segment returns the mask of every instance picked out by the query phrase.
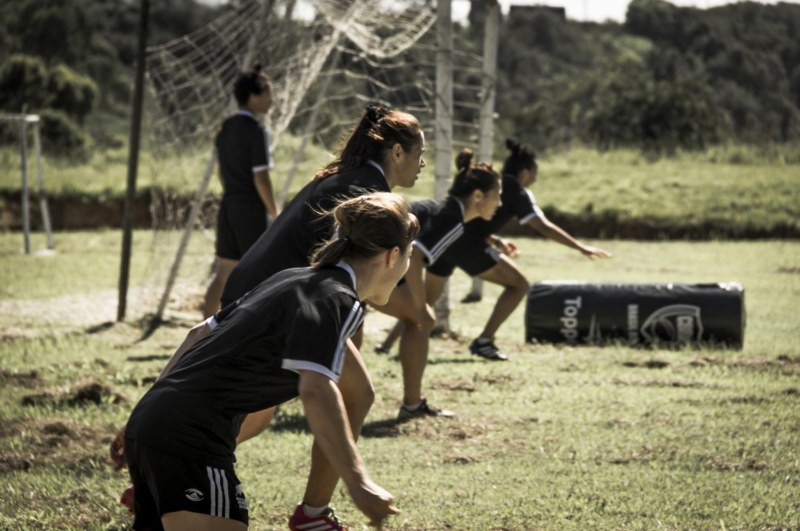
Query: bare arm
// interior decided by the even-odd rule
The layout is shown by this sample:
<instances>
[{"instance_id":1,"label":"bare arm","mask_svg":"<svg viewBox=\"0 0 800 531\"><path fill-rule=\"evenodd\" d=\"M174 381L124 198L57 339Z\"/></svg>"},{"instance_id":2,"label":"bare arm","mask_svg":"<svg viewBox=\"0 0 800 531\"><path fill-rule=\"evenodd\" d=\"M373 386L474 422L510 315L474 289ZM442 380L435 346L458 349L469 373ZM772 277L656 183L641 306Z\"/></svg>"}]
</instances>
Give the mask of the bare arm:
<instances>
[{"instance_id":1,"label":"bare arm","mask_svg":"<svg viewBox=\"0 0 800 531\"><path fill-rule=\"evenodd\" d=\"M212 330L205 321L203 321L192 328L178 348L172 356L162 371L156 381L163 379L173 368L188 350L203 338L209 334Z\"/></svg>"},{"instance_id":2,"label":"bare arm","mask_svg":"<svg viewBox=\"0 0 800 531\"><path fill-rule=\"evenodd\" d=\"M174 367L187 351L204 337L208 335L212 330L204 320L192 328L184 340L167 363L158 377L157 381L163 379ZM115 436L111 443L109 448L111 460L115 469L120 469L126 466L124 442L125 432L125 426L123 426Z\"/></svg>"},{"instance_id":3,"label":"bare arm","mask_svg":"<svg viewBox=\"0 0 800 531\"><path fill-rule=\"evenodd\" d=\"M278 216L278 211L274 196L269 170L261 170L253 173L254 184L261 200L267 209L269 215L273 220Z\"/></svg>"},{"instance_id":4,"label":"bare arm","mask_svg":"<svg viewBox=\"0 0 800 531\"><path fill-rule=\"evenodd\" d=\"M341 394L335 382L322 374L311 371L300 371L299 394L304 407L307 419L318 444L337 473L343 480L355 503L374 525L379 525L385 517L398 512L393 505L393 496L372 481L369 477L356 443Z\"/></svg>"},{"instance_id":5,"label":"bare arm","mask_svg":"<svg viewBox=\"0 0 800 531\"><path fill-rule=\"evenodd\" d=\"M587 245L575 239L563 229L549 220L544 215L540 215L533 218L527 223L545 237L552 240L579 251L587 257L591 259L596 257L607 258L613 256L609 252L597 247Z\"/></svg>"}]
</instances>

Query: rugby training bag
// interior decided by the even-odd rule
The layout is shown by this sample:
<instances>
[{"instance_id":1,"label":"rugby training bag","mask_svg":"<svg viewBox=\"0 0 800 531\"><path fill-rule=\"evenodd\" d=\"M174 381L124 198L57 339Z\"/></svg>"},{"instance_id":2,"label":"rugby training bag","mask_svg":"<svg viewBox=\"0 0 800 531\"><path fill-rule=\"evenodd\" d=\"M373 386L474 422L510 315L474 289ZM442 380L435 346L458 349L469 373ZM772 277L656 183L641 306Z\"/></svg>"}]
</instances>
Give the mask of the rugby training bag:
<instances>
[{"instance_id":1,"label":"rugby training bag","mask_svg":"<svg viewBox=\"0 0 800 531\"><path fill-rule=\"evenodd\" d=\"M633 345L675 345L709 343L741 348L743 344L745 319L743 286L736 282L696 284L676 283L654 284L609 284L568 281L544 281L534 283L529 290L525 316L526 340L530 342L564 342L572 344L597 344L610 341L619 341Z\"/></svg>"}]
</instances>

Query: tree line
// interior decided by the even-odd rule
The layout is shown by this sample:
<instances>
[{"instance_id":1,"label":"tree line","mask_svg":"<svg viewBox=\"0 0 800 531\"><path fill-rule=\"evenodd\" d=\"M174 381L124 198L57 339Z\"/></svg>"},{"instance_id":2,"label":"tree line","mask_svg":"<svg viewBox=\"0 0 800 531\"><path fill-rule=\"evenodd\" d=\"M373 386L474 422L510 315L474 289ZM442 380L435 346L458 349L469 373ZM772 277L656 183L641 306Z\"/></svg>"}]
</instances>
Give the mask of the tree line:
<instances>
[{"instance_id":1,"label":"tree line","mask_svg":"<svg viewBox=\"0 0 800 531\"><path fill-rule=\"evenodd\" d=\"M771 5L743 2L705 10L675 6L664 0L632 0L623 23L582 23L566 19L556 10L534 7L516 8L500 22L496 137L516 136L541 149L585 144L602 149L631 147L667 155L679 149L699 149L722 142L779 143L800 141L800 6L786 3ZM74 154L118 139L129 111L135 57L139 2L131 0L24 0L0 3L0 113L36 112L43 115L50 148ZM211 7L193 0L161 0L152 3L149 42L158 43L192 32L238 4ZM479 50L482 41L481 0L473 0L472 24L457 27L454 36L456 47ZM274 0L273 7L284 11L292 1Z\"/></svg>"}]
</instances>

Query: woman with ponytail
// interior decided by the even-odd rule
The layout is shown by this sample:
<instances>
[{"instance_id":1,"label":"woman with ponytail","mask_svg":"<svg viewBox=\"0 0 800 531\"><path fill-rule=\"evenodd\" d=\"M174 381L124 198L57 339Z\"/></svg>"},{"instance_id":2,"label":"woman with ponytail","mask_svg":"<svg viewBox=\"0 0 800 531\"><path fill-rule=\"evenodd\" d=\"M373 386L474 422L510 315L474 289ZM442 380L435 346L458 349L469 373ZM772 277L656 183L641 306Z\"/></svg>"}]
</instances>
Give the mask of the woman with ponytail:
<instances>
[{"instance_id":1,"label":"woman with ponytail","mask_svg":"<svg viewBox=\"0 0 800 531\"><path fill-rule=\"evenodd\" d=\"M582 243L547 218L537 204L533 195L528 188L536 182L538 169L536 157L533 151L510 138L505 144L510 152L503 166L502 205L490 220L478 219L466 224L463 236L449 248L436 264L428 268L427 282L434 301L438 298L448 277L457 266L469 275L502 286L503 289L483 330L471 343L469 349L472 354L491 360L507 360L508 356L495 345L494 338L499 328L511 314L526 295L530 284L513 259L519 252L513 243L496 236L496 232L516 216L521 225L529 225L545 237L579 251L588 258L608 258L612 254L602 249ZM376 349L381 352L388 352L398 332L394 332Z\"/></svg>"},{"instance_id":2,"label":"woman with ponytail","mask_svg":"<svg viewBox=\"0 0 800 531\"><path fill-rule=\"evenodd\" d=\"M224 289L221 301L223 307L233 302L271 275L288 268L308 265L311 252L314 247L331 236L331 222L319 213L329 210L336 201L375 191L387 192L396 187L412 187L425 163L423 156L425 149L424 132L415 116L374 104L367 107L359 122L343 144L339 157L320 170L283 210L276 220L243 257L230 274Z\"/></svg>"},{"instance_id":3,"label":"woman with ponytail","mask_svg":"<svg viewBox=\"0 0 800 531\"><path fill-rule=\"evenodd\" d=\"M400 358L403 372L404 394L398 416L400 420L423 416L451 416L452 412L435 408L427 402L422 393L422 380L427 363L429 336L435 324L435 318L426 291L430 290L423 272L426 267L429 271L446 252L449 246L458 240L464 232L464 224L473 219L491 219L500 204L501 184L500 175L489 165L484 163L472 164L472 151L465 149L455 158L458 170L446 199L418 201L412 204L412 211L420 221L420 233L415 242L410 267L404 283L397 287L386 306L375 306L379 311L399 318L402 328L400 343Z\"/></svg>"},{"instance_id":4,"label":"woman with ponytail","mask_svg":"<svg viewBox=\"0 0 800 531\"><path fill-rule=\"evenodd\" d=\"M377 193L343 201L328 217L335 226L335 235L313 252L311 267L291 268L275 274L240 299L218 313L208 336L188 349L179 349L154 385L133 409L125 433L125 453L134 488L135 529L246 529L248 521L247 501L234 471L234 452L240 425L246 414L276 406L299 395L315 440L314 451L322 451L331 467L320 481L335 484L341 476L356 506L378 527L386 516L396 513L391 494L371 481L355 443L371 403L349 404L340 389L354 368L345 354L347 340L363 322L363 303L384 304L409 266L411 246L420 226L403 199L395 194ZM341 525L328 507L321 515L309 516L301 503L290 520L290 529L341 529ZM318 496L320 485L309 483L305 499Z\"/></svg>"}]
</instances>

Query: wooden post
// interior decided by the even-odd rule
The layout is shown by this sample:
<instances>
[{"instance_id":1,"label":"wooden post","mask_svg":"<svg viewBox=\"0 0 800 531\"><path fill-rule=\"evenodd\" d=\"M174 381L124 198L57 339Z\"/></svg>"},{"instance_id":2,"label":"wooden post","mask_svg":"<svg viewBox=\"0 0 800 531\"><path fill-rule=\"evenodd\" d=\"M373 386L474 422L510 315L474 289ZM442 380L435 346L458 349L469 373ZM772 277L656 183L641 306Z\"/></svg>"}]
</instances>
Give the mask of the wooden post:
<instances>
[{"instance_id":1,"label":"wooden post","mask_svg":"<svg viewBox=\"0 0 800 531\"><path fill-rule=\"evenodd\" d=\"M144 87L144 80L146 57L146 43L150 4L149 0L141 0L138 33L137 64L135 78L135 88L132 106L132 118L129 139L129 150L126 197L123 216L123 232L119 286L117 321L123 321L126 313L128 284L129 280L132 240L133 211L136 192L136 186Z\"/></svg>"},{"instance_id":2,"label":"wooden post","mask_svg":"<svg viewBox=\"0 0 800 531\"><path fill-rule=\"evenodd\" d=\"M446 195L450 180L451 172L453 122L453 50L452 27L452 9L451 0L439 0L437 6L437 55L436 78L435 171L435 198L442 198ZM445 284L442 295L434 306L437 322L437 332L450 332L449 317L449 285Z\"/></svg>"},{"instance_id":3,"label":"wooden post","mask_svg":"<svg viewBox=\"0 0 800 531\"><path fill-rule=\"evenodd\" d=\"M24 250L25 254L30 254L30 217L29 196L30 194L27 168L27 124L24 116L19 122L20 145L21 165L21 188L22 186L21 194L24 240Z\"/></svg>"},{"instance_id":4,"label":"wooden post","mask_svg":"<svg viewBox=\"0 0 800 531\"><path fill-rule=\"evenodd\" d=\"M54 250L54 243L47 199L44 183L41 155L41 145L40 122L39 116L34 115L28 117L33 124L33 129L34 145L37 167L38 195L41 213L47 241L47 250Z\"/></svg>"},{"instance_id":5,"label":"wooden post","mask_svg":"<svg viewBox=\"0 0 800 531\"><path fill-rule=\"evenodd\" d=\"M500 15L498 1L490 0L487 3L487 10L484 22L483 67L480 118L479 160L491 163L493 154L493 136L497 62L498 36L498 31ZM482 298L483 282L479 277L473 277L472 286L464 301L478 301Z\"/></svg>"}]
</instances>

